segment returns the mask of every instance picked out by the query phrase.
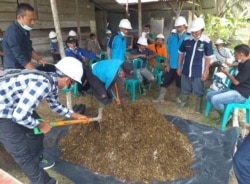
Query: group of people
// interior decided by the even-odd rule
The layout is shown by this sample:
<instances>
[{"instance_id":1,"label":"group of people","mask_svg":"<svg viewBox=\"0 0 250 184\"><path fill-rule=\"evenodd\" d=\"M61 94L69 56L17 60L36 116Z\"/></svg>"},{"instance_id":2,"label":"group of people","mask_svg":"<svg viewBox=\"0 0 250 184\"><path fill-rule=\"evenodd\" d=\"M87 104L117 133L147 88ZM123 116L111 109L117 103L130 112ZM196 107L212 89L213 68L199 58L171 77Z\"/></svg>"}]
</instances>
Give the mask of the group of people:
<instances>
[{"instance_id":1,"label":"group of people","mask_svg":"<svg viewBox=\"0 0 250 184\"><path fill-rule=\"evenodd\" d=\"M16 10L16 19L6 30L3 38L4 66L4 78L0 80L1 85L0 129L0 141L6 149L20 166L32 183L41 184L53 184L57 182L44 169L54 166L54 164L43 158L43 141L44 135L34 135L32 128L38 127L44 134L52 130L48 120L38 121L40 118L35 109L43 99L47 100L51 110L67 118L80 119L87 119L85 115L75 113L60 103L58 97L58 90L69 87L76 82L83 83L83 78L87 79L94 94L102 106L114 101L118 104L127 104L124 92L123 80L132 78L133 67L126 59L140 58L144 61L138 70L141 84L145 80L149 82L156 80L148 67L147 62L153 67L154 63L153 58L158 54L166 59L165 72L158 97L153 102L163 102L168 87L175 81L176 85L176 100L180 108L186 107L190 93L194 93L196 100L195 112L201 113L201 105L204 94L204 82L209 76L210 61L214 53L211 40L204 34L205 24L203 19L199 18L194 19L190 26L190 35L187 31L187 23L185 18L179 15L174 24L176 31L170 35L164 45L165 39L163 34L154 35L150 30L150 26L146 24L145 29L137 41L137 48L127 47L127 41L126 36L132 27L129 19L122 19L119 24L119 31L111 36L111 31L106 31L107 36L100 45L96 41L95 35L91 33L87 51L79 47L75 31L70 31L69 36L65 42L65 58L60 58L59 50L51 52L56 63L54 72L38 72L31 60L36 60L39 65L46 65L46 61L33 50L30 33L35 22L36 15L33 7L26 3L19 3ZM206 97L214 106L221 116L226 104L235 102L242 103L250 96L250 76L248 70L250 66L249 57L250 50L248 45L241 44L234 47L234 56L237 61L238 72L237 76L232 76L225 67L221 67L221 71L232 81L231 87L227 89L209 92ZM240 183L246 183L250 180L249 169L249 155L246 150L250 147L249 134L236 153L234 159L234 167L237 178ZM106 49L108 59L100 61L89 66L85 65L84 58L99 57L100 49ZM228 56L220 48L221 40L215 43L218 54L227 65ZM55 32L50 32L51 48L56 46L57 41ZM8 76L8 72L13 73L13 69L20 74ZM15 69L26 70L26 73Z\"/></svg>"},{"instance_id":2,"label":"group of people","mask_svg":"<svg viewBox=\"0 0 250 184\"><path fill-rule=\"evenodd\" d=\"M119 60L108 60L97 63L90 67L85 67L79 58L71 57L75 52L84 53L80 48L76 48L77 42L74 37L69 37L66 41L68 50L64 51L70 55L61 59L55 64L55 72L42 72L37 70L32 60L33 59L41 66L45 66L47 62L33 50L30 33L35 22L36 14L34 9L29 3L19 3L16 9L16 18L5 31L3 39L4 64L4 70L1 76L1 87L0 91L1 95L0 122L0 142L6 150L15 160L30 180L31 183L38 184L53 184L58 183L45 170L54 166L54 162L44 157L43 150L43 143L44 135L34 135L33 128L38 127L42 133L47 134L51 129L50 120L43 120L39 123L38 119L41 119L35 110L41 101L45 99L48 103L51 110L67 118L80 119L86 119L86 116L72 111L59 102L58 93L59 89L68 88L76 82L82 84L82 76L86 75L90 81L95 81L92 84L94 94L100 102L105 105L113 99L119 104L125 101L123 93L114 91L123 87L121 84L122 78L129 76L131 68ZM113 63L113 67L109 68L109 63ZM90 53L87 57L93 57Z\"/></svg>"}]
</instances>

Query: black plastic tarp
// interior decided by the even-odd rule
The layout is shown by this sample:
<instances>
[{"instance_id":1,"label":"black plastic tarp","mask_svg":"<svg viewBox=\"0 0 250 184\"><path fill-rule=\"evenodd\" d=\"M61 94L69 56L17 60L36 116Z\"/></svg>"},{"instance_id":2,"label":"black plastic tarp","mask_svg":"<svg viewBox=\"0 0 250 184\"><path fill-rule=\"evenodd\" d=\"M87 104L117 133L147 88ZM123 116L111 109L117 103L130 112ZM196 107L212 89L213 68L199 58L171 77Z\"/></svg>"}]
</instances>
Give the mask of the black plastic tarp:
<instances>
[{"instance_id":1,"label":"black plastic tarp","mask_svg":"<svg viewBox=\"0 0 250 184\"><path fill-rule=\"evenodd\" d=\"M184 132L193 146L195 160L191 167L196 173L193 177L171 181L159 182L161 181L151 181L150 184L228 184L232 167L232 159L235 148L240 132L239 128L235 127L223 132L216 128L191 121L192 120L187 120L177 117L165 115L166 119L174 124L178 128ZM46 136L45 143L45 155L56 161L55 170L61 174L67 177L76 184L128 184L128 183L112 176L104 176L91 172L83 166L73 165L64 161L59 158L60 154L60 149L57 143L60 138L66 133L67 133L68 127L59 127L54 129ZM134 184L139 184L144 183L139 181L135 181Z\"/></svg>"}]
</instances>

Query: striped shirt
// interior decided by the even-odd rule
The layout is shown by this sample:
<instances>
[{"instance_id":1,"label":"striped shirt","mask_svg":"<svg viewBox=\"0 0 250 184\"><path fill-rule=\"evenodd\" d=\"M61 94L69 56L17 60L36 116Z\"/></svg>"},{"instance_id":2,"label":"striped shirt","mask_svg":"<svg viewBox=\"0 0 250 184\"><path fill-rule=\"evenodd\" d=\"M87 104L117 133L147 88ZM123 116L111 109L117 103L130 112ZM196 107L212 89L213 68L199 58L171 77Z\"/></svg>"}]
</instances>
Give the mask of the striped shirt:
<instances>
[{"instance_id":1,"label":"striped shirt","mask_svg":"<svg viewBox=\"0 0 250 184\"><path fill-rule=\"evenodd\" d=\"M39 74L29 73L27 74L20 74L20 75L5 79L5 80L0 82L0 118L7 118L21 125L31 129L35 128L39 124L38 120L34 119L31 115L32 115L33 110L37 108L39 103L45 98L51 110L59 114L68 118L72 115L73 111L69 110L63 105L59 102L58 91L58 83L57 79L56 74L52 73L48 73L53 80L52 85L48 78Z\"/></svg>"}]
</instances>

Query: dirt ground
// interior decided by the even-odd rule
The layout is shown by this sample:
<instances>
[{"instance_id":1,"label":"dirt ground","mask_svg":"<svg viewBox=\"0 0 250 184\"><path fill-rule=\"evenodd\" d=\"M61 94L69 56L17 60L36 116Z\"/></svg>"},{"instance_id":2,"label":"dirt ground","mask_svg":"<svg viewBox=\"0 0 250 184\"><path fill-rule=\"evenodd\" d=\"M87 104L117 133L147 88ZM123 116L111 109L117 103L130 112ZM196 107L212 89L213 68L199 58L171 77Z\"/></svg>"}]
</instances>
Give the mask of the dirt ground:
<instances>
[{"instance_id":1,"label":"dirt ground","mask_svg":"<svg viewBox=\"0 0 250 184\"><path fill-rule=\"evenodd\" d=\"M187 108L181 109L176 108L177 105L174 99L175 95L174 94L175 87L171 85L165 98L166 102L159 104L154 104L150 102L152 98L156 97L158 90L157 86L152 86L151 91L145 96L137 95L137 99L136 103L132 103L132 106L139 103L143 103L147 104L146 107L151 109L144 109L144 116L147 118L148 114L147 110L151 110L156 109L156 113L173 115L181 117L185 119L189 119L196 122L202 122L204 118L203 114L198 114L194 113L194 98L191 96L189 100L189 105ZM25 184L29 184L28 180L20 170L19 168L12 160L3 150L0 146L0 164L2 168L24 183ZM72 104L76 104L83 103L87 105L87 109L86 114L91 117L95 117L97 114L97 110L98 104L94 97L88 95L82 96L76 99L72 98ZM41 117L45 117L52 121L58 120L62 120L63 118L50 111L48 107L46 102L44 102L39 106L38 111ZM68 184L72 183L71 181L52 170L49 170L49 174L58 179L59 183ZM65 95L61 94L60 97L62 103L66 105ZM234 176L232 173L230 184L237 184ZM118 108L110 110L116 112L120 110ZM211 116L216 116L216 112L211 112ZM143 130L137 127L138 132ZM128 178L128 180L132 180L135 178ZM103 124L101 128L106 128ZM147 178L142 178L143 180L147 180ZM132 122L136 122L133 119ZM126 121L126 127L128 124ZM86 126L84 129L88 129ZM125 133L123 137L126 137ZM127 94L128 98L130 96ZM159 126L163 126L162 124ZM128 176L124 176L125 178Z\"/></svg>"}]
</instances>

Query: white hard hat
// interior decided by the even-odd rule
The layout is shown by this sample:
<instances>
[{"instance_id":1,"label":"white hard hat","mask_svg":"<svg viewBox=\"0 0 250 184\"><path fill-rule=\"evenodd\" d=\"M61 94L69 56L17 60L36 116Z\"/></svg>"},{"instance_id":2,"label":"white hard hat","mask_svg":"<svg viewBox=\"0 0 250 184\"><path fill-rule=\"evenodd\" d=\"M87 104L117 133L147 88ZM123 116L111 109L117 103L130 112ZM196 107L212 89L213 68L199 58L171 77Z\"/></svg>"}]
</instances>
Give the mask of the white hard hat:
<instances>
[{"instance_id":1,"label":"white hard hat","mask_svg":"<svg viewBox=\"0 0 250 184\"><path fill-rule=\"evenodd\" d=\"M52 30L49 34L49 38L51 39L57 37L56 33L53 31Z\"/></svg>"},{"instance_id":2,"label":"white hard hat","mask_svg":"<svg viewBox=\"0 0 250 184\"><path fill-rule=\"evenodd\" d=\"M139 37L138 41L136 42L141 45L146 46L148 45L147 40L145 37Z\"/></svg>"},{"instance_id":3,"label":"white hard hat","mask_svg":"<svg viewBox=\"0 0 250 184\"><path fill-rule=\"evenodd\" d=\"M223 40L219 39L217 39L215 43L215 45L223 44L224 43Z\"/></svg>"},{"instance_id":4,"label":"white hard hat","mask_svg":"<svg viewBox=\"0 0 250 184\"><path fill-rule=\"evenodd\" d=\"M132 29L130 21L127 19L122 19L119 24L119 28Z\"/></svg>"},{"instance_id":5,"label":"white hard hat","mask_svg":"<svg viewBox=\"0 0 250 184\"><path fill-rule=\"evenodd\" d=\"M179 16L175 21L175 26L174 24L175 27L179 26L183 26L183 25L187 26L187 23L185 17L181 16Z\"/></svg>"},{"instance_id":6,"label":"white hard hat","mask_svg":"<svg viewBox=\"0 0 250 184\"><path fill-rule=\"evenodd\" d=\"M177 32L176 29L172 29L171 32L172 33L176 33Z\"/></svg>"},{"instance_id":7,"label":"white hard hat","mask_svg":"<svg viewBox=\"0 0 250 184\"><path fill-rule=\"evenodd\" d=\"M112 34L112 33L109 29L108 31L107 29L106 34Z\"/></svg>"},{"instance_id":8,"label":"white hard hat","mask_svg":"<svg viewBox=\"0 0 250 184\"><path fill-rule=\"evenodd\" d=\"M78 82L82 84L81 79L83 75L83 66L81 62L75 58L73 57L63 57L56 65L55 63L55 67L59 70L65 75Z\"/></svg>"},{"instance_id":9,"label":"white hard hat","mask_svg":"<svg viewBox=\"0 0 250 184\"><path fill-rule=\"evenodd\" d=\"M165 39L164 35L161 33L157 35L156 38Z\"/></svg>"},{"instance_id":10,"label":"white hard hat","mask_svg":"<svg viewBox=\"0 0 250 184\"><path fill-rule=\"evenodd\" d=\"M197 18L193 20L190 27L190 31L193 32L200 31L198 30L204 29L205 25L205 23L203 19L201 18Z\"/></svg>"},{"instance_id":11,"label":"white hard hat","mask_svg":"<svg viewBox=\"0 0 250 184\"><path fill-rule=\"evenodd\" d=\"M76 32L74 30L70 30L68 36L77 36Z\"/></svg>"}]
</instances>

